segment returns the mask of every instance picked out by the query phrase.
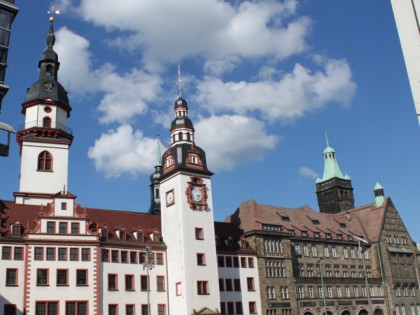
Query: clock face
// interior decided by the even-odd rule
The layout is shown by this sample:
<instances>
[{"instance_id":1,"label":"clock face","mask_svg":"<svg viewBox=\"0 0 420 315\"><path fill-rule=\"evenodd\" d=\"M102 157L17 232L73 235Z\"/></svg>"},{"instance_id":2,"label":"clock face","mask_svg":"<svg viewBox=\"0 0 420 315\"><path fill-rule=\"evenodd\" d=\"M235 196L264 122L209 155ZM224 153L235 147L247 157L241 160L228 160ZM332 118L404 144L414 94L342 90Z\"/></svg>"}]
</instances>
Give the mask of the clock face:
<instances>
[{"instance_id":1,"label":"clock face","mask_svg":"<svg viewBox=\"0 0 420 315\"><path fill-rule=\"evenodd\" d=\"M174 201L174 194L172 190L168 192L167 191L166 200L168 205L171 205Z\"/></svg>"},{"instance_id":2,"label":"clock face","mask_svg":"<svg viewBox=\"0 0 420 315\"><path fill-rule=\"evenodd\" d=\"M191 192L192 199L196 202L200 202L202 199L202 193L201 189L200 189L196 187L194 187Z\"/></svg>"}]
</instances>

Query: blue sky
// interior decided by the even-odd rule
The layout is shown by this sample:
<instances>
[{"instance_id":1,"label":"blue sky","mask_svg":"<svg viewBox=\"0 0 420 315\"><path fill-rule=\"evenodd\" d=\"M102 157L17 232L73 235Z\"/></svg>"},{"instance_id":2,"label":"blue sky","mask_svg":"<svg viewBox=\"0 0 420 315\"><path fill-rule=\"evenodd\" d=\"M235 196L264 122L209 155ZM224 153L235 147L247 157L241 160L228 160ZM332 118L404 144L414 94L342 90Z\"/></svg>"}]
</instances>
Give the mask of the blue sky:
<instances>
[{"instance_id":1,"label":"blue sky","mask_svg":"<svg viewBox=\"0 0 420 315\"><path fill-rule=\"evenodd\" d=\"M221 221L243 201L253 198L260 203L288 207L298 207L306 204L317 210L315 178L323 173L324 130L328 131L330 145L335 148L341 170L351 176L357 206L373 201L373 188L378 180L384 186L386 195L392 198L414 241L420 242L418 214L420 210L418 165L419 155L419 130L390 3L382 0L267 1L163 0L123 0L116 8L112 0L62 0L53 4L62 13L56 17L55 27L57 40L55 47L61 63L59 80L68 91L73 110L68 125L73 129L75 138L70 153L69 188L82 206L147 212L149 205L149 176L154 170L156 133L161 133L162 147L168 146L170 122L173 116L173 104L178 95L177 65L182 64L183 97L187 99L196 131L196 143L206 150L209 168L215 173L212 180L215 217ZM11 88L3 103L1 119L19 129L25 119L20 112L27 88L38 79L37 63L45 46L50 3L37 0L18 1L19 13L13 25L6 81ZM0 184L1 198L10 200L19 188L19 148L14 141L9 158L1 160L2 180Z\"/></svg>"}]
</instances>

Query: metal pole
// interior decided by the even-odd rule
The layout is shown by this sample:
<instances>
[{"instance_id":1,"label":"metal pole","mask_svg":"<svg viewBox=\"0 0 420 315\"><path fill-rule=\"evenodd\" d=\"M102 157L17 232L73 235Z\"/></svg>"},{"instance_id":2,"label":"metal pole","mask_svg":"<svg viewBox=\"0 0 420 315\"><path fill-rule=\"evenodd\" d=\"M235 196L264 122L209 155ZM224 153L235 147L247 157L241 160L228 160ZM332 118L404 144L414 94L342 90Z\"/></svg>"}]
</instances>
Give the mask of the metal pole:
<instances>
[{"instance_id":1,"label":"metal pole","mask_svg":"<svg viewBox=\"0 0 420 315\"><path fill-rule=\"evenodd\" d=\"M150 254L152 254L152 252L150 246L146 246L146 259L143 269L146 269L147 273L147 315L150 315L150 287L149 270L153 268L153 264L151 260L150 259Z\"/></svg>"},{"instance_id":2,"label":"metal pole","mask_svg":"<svg viewBox=\"0 0 420 315\"><path fill-rule=\"evenodd\" d=\"M322 261L322 257L319 261L320 269L321 280L322 288L323 297L324 309L324 315L327 315L326 303L325 292L324 283L323 274Z\"/></svg>"}]
</instances>

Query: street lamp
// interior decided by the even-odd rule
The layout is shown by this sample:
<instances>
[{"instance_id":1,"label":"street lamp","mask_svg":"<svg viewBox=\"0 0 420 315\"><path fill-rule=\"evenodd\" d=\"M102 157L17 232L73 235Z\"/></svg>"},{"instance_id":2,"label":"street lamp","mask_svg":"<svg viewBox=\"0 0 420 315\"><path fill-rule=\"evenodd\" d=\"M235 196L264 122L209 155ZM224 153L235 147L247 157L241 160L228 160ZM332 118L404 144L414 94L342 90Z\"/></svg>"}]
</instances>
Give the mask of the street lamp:
<instances>
[{"instance_id":1,"label":"street lamp","mask_svg":"<svg viewBox=\"0 0 420 315\"><path fill-rule=\"evenodd\" d=\"M146 250L145 248L146 254L146 260L143 267L143 271L145 268L147 272L147 315L150 315L150 287L149 270L150 270L154 267L153 262L153 253L150 246L146 246Z\"/></svg>"},{"instance_id":2,"label":"street lamp","mask_svg":"<svg viewBox=\"0 0 420 315\"><path fill-rule=\"evenodd\" d=\"M369 242L355 235L353 235L358 241L358 249L362 256L362 260L364 273L365 283L367 293L369 309L369 313L373 314L372 313L372 306L371 302L370 289L368 285L368 279L366 269L365 258L364 254L361 250L361 243L359 242L362 242L369 245Z\"/></svg>"},{"instance_id":3,"label":"street lamp","mask_svg":"<svg viewBox=\"0 0 420 315\"><path fill-rule=\"evenodd\" d=\"M318 262L317 263L319 264L320 268L321 283L322 287L323 302L324 306L324 315L327 315L326 302L325 294L324 281L323 274L322 259L324 258L320 258Z\"/></svg>"}]
</instances>

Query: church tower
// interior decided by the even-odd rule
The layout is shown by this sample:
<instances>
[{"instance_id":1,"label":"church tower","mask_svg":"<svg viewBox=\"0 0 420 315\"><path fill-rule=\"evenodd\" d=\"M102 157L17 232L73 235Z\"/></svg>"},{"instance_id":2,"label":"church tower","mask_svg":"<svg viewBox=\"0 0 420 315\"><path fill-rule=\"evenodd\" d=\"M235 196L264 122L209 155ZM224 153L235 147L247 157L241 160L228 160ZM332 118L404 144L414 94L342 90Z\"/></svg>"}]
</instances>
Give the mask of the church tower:
<instances>
[{"instance_id":1,"label":"church tower","mask_svg":"<svg viewBox=\"0 0 420 315\"><path fill-rule=\"evenodd\" d=\"M162 173L162 161L160 148L161 144L158 134L157 142L156 155L155 171L150 177L150 181L151 203L150 207L148 211L149 214L157 215L161 215L161 210L160 187L160 180Z\"/></svg>"},{"instance_id":2,"label":"church tower","mask_svg":"<svg viewBox=\"0 0 420 315\"><path fill-rule=\"evenodd\" d=\"M328 139L327 137L327 146L325 149L323 154L324 158L324 171L322 179L318 178L316 181L316 190L320 212L325 213L335 213L354 208L354 203L353 190L350 177L347 175L343 176L336 159L335 150L329 146Z\"/></svg>"},{"instance_id":3,"label":"church tower","mask_svg":"<svg viewBox=\"0 0 420 315\"><path fill-rule=\"evenodd\" d=\"M54 28L54 17L51 15L49 32L46 38L47 48L42 54L38 66L40 70L39 79L28 89L25 101L22 105L22 113L25 117L24 128L17 133L17 141L20 147L21 160L20 181L20 191L14 194L17 203L32 204L45 204L51 201L51 196L67 188L68 170L68 156L73 137L71 129L67 125L67 120L70 115L71 109L67 93L57 78L59 66L58 56L53 49L55 41Z\"/></svg>"},{"instance_id":4,"label":"church tower","mask_svg":"<svg viewBox=\"0 0 420 315\"><path fill-rule=\"evenodd\" d=\"M205 152L194 143L194 127L188 116L188 103L180 96L174 104L175 116L171 126L171 145L163 154L163 172L160 180L162 236L167 248L168 270L168 289L169 303L172 309L176 309L178 314L219 314L220 298L215 238L211 180L212 173L207 168Z\"/></svg>"}]
</instances>

